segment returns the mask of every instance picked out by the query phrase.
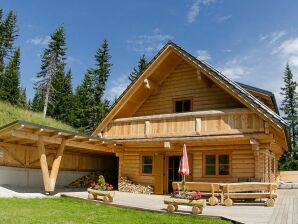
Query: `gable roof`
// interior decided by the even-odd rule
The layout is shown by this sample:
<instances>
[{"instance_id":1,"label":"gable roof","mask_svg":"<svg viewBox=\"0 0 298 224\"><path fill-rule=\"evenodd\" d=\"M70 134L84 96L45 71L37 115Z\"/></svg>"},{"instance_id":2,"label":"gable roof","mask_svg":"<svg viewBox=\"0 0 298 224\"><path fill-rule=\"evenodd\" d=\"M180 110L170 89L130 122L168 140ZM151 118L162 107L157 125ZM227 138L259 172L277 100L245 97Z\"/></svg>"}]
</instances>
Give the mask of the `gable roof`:
<instances>
[{"instance_id":1,"label":"gable roof","mask_svg":"<svg viewBox=\"0 0 298 224\"><path fill-rule=\"evenodd\" d=\"M278 129L283 129L285 133L287 139L287 143L289 143L288 132L288 125L286 121L278 114L273 111L267 106L246 90L243 85L233 81L224 75L213 67L207 63L198 59L186 51L176 44L171 41L169 41L156 55L148 64L137 79L132 82L127 88L119 97L95 129L92 135L96 135L103 126L105 126L105 123L109 123L113 118L111 114L116 108L120 104L124 97L129 97L128 93L134 88L137 82L147 73L153 63L162 55L169 49L174 51L185 59L189 62L201 69L207 72L208 77L213 81L221 84L221 86L224 86L226 90L230 90L230 94L236 97L241 97L243 103L250 108L267 120L276 125ZM287 145L290 147L290 144Z\"/></svg>"},{"instance_id":2,"label":"gable roof","mask_svg":"<svg viewBox=\"0 0 298 224\"><path fill-rule=\"evenodd\" d=\"M237 83L244 88L248 90L251 90L255 92L260 93L264 95L266 95L271 98L272 103L276 113L279 115L280 115L278 105L277 107L277 103L275 97L273 93L267 90L262 89L260 88L245 84L239 82L235 82Z\"/></svg>"}]
</instances>

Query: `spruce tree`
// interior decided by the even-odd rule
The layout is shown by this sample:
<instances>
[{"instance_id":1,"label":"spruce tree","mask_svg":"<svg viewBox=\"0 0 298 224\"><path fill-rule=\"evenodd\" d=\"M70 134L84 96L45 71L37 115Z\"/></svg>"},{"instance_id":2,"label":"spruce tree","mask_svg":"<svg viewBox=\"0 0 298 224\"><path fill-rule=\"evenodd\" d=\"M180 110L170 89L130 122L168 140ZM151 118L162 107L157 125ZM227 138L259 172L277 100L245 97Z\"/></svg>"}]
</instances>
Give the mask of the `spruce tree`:
<instances>
[{"instance_id":1,"label":"spruce tree","mask_svg":"<svg viewBox=\"0 0 298 224\"><path fill-rule=\"evenodd\" d=\"M95 63L95 68L92 69L93 75L93 80L94 98L95 104L93 108L94 110L92 118L93 128L100 121L106 112L107 108L107 104L105 99L103 99L106 87L106 83L111 72L111 68L112 64L110 63L111 57L110 53L109 52L109 46L108 42L105 38L100 48L96 51L95 57L96 65Z\"/></svg>"},{"instance_id":2,"label":"spruce tree","mask_svg":"<svg viewBox=\"0 0 298 224\"><path fill-rule=\"evenodd\" d=\"M297 105L298 107L297 100L297 93L296 91L297 85L296 81L293 80L293 75L291 70L288 64L287 63L283 77L284 85L285 86L281 88L281 95L284 97L281 104L281 108L280 108L284 113L284 119L288 121L289 123L290 128L291 148L296 151L297 145L297 128L298 120Z\"/></svg>"},{"instance_id":3,"label":"spruce tree","mask_svg":"<svg viewBox=\"0 0 298 224\"><path fill-rule=\"evenodd\" d=\"M10 54L14 51L14 43L16 39L18 36L18 31L16 21L17 23L17 18L14 12L10 10L5 18L3 18L3 11L4 10L0 9L0 74L3 73L5 65L5 59L9 58Z\"/></svg>"},{"instance_id":4,"label":"spruce tree","mask_svg":"<svg viewBox=\"0 0 298 224\"><path fill-rule=\"evenodd\" d=\"M55 90L53 93L53 103L50 105L49 110L49 115L54 118L63 122L70 124L72 121L73 116L72 115L73 100L72 81L72 74L70 69L65 75L63 71L58 72L55 77L53 83L53 87Z\"/></svg>"},{"instance_id":5,"label":"spruce tree","mask_svg":"<svg viewBox=\"0 0 298 224\"><path fill-rule=\"evenodd\" d=\"M30 110L34 111L35 112L41 112L43 109L43 97L41 93L37 91L36 91L32 101L30 104Z\"/></svg>"},{"instance_id":6,"label":"spruce tree","mask_svg":"<svg viewBox=\"0 0 298 224\"><path fill-rule=\"evenodd\" d=\"M2 85L3 85L1 90L0 99L8 102L14 105L15 105L19 104L21 100L21 96L20 79L20 48L16 49L11 59L8 64L5 68L2 79Z\"/></svg>"},{"instance_id":7,"label":"spruce tree","mask_svg":"<svg viewBox=\"0 0 298 224\"><path fill-rule=\"evenodd\" d=\"M66 50L65 43L65 35L63 27L59 27L51 36L51 39L47 47L44 51L42 59L41 70L37 75L37 77L39 80L36 84L36 88L37 94L43 98L43 114L45 118L49 105L54 103L53 92L55 92L54 86L55 80L58 80L57 76L61 75L61 73L64 73L65 61L66 60L65 55Z\"/></svg>"},{"instance_id":8,"label":"spruce tree","mask_svg":"<svg viewBox=\"0 0 298 224\"><path fill-rule=\"evenodd\" d=\"M82 84L81 84L76 88L74 100L74 118L72 124L75 128L77 128L80 132L89 133L91 132L94 126L94 125L91 118L94 111L93 106L94 108L95 102L94 97L93 82L92 78L93 74L93 70L88 69L85 75Z\"/></svg>"},{"instance_id":9,"label":"spruce tree","mask_svg":"<svg viewBox=\"0 0 298 224\"><path fill-rule=\"evenodd\" d=\"M138 62L138 67L136 68L134 67L132 72L129 74L128 79L132 82L139 77L142 72L146 67L148 63L146 58L144 54L140 57L140 58Z\"/></svg>"}]
</instances>

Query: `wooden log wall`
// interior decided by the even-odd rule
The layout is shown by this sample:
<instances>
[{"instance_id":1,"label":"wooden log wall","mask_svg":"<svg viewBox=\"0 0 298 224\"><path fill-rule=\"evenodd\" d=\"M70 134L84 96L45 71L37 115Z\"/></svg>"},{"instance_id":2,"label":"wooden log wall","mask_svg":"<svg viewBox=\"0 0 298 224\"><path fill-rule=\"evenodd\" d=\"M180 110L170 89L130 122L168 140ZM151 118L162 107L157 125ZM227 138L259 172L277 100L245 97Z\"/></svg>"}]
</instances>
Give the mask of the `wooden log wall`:
<instances>
[{"instance_id":1,"label":"wooden log wall","mask_svg":"<svg viewBox=\"0 0 298 224\"><path fill-rule=\"evenodd\" d=\"M173 99L178 98L183 98L192 97L193 103L193 111L206 110L212 109L227 108L233 108L244 107L240 102L235 99L219 87L214 84L206 83L206 81L202 79L200 81L198 78L197 70L192 67L186 62L182 61L168 76L164 81L160 87L160 91L156 94L149 97L144 103L136 112L133 116L138 116L160 114L173 113Z\"/></svg>"},{"instance_id":2,"label":"wooden log wall","mask_svg":"<svg viewBox=\"0 0 298 224\"><path fill-rule=\"evenodd\" d=\"M115 161L115 157L107 156L109 157L93 154L89 154L69 152L64 152L59 170L87 171L91 171L107 169L113 168L113 166L117 165ZM24 167L29 168L40 168L40 160L38 150L32 150L17 148L8 148L4 150L0 147L0 166ZM54 158L56 154L56 150L46 150L47 162L51 168Z\"/></svg>"},{"instance_id":3,"label":"wooden log wall","mask_svg":"<svg viewBox=\"0 0 298 224\"><path fill-rule=\"evenodd\" d=\"M137 152L129 152L122 154L119 158L119 165L120 167L119 172L119 176L127 177L129 179L136 183L139 183L145 185L149 185L153 186L154 184L154 175L142 175L141 172L141 154ZM153 155L154 154L150 154L146 153L143 155Z\"/></svg>"}]
</instances>

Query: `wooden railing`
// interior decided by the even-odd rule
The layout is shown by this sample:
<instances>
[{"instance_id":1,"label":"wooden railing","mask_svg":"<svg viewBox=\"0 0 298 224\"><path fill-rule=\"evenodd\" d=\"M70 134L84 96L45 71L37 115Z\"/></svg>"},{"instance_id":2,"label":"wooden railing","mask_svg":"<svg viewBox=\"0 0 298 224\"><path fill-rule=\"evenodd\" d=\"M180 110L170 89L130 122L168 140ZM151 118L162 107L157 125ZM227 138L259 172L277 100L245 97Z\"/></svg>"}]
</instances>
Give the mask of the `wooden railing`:
<instances>
[{"instance_id":1,"label":"wooden railing","mask_svg":"<svg viewBox=\"0 0 298 224\"><path fill-rule=\"evenodd\" d=\"M138 117L124 118L117 119L110 123L103 133L103 137L107 138L116 139L147 138L160 137L202 136L211 135L219 135L230 134L247 133L264 132L264 121L255 114L247 109L226 109L224 110L216 110L182 113L155 115Z\"/></svg>"}]
</instances>

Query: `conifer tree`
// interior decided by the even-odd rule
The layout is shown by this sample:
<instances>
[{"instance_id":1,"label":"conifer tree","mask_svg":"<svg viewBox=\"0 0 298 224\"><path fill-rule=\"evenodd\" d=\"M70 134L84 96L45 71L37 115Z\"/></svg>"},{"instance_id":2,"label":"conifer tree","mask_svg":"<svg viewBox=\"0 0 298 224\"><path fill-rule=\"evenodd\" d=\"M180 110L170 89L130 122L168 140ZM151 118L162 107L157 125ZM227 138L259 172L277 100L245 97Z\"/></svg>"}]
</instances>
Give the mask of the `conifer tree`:
<instances>
[{"instance_id":1,"label":"conifer tree","mask_svg":"<svg viewBox=\"0 0 298 224\"><path fill-rule=\"evenodd\" d=\"M41 71L36 75L39 80L36 84L36 90L39 97L42 96L43 102L43 113L44 117L46 116L49 104L53 104L54 101L53 94L56 90L54 88L55 85L53 84L59 75L64 72L65 62L66 59L65 56L66 49L65 44L65 35L63 27L59 27L51 36L51 39L48 45L48 48L45 49L43 54L41 67Z\"/></svg>"},{"instance_id":2,"label":"conifer tree","mask_svg":"<svg viewBox=\"0 0 298 224\"><path fill-rule=\"evenodd\" d=\"M53 93L53 103L50 105L49 110L49 115L56 119L64 122L70 124L72 121L73 101L72 80L72 74L70 69L65 75L63 71L59 71L61 72L57 73L53 81L53 87L55 90Z\"/></svg>"},{"instance_id":3,"label":"conifer tree","mask_svg":"<svg viewBox=\"0 0 298 224\"><path fill-rule=\"evenodd\" d=\"M31 110L35 112L41 112L43 109L43 98L42 94L38 91L36 91L32 101L30 104L30 110Z\"/></svg>"},{"instance_id":4,"label":"conifer tree","mask_svg":"<svg viewBox=\"0 0 298 224\"><path fill-rule=\"evenodd\" d=\"M75 105L73 113L74 113L74 117L72 125L76 128L81 132L83 132L87 133L91 132L94 126L91 119L93 115L91 114L95 111L94 110L93 108L95 104L94 95L92 75L93 75L93 71L89 69L85 74L82 84L80 84L77 88L75 92L74 103Z\"/></svg>"},{"instance_id":5,"label":"conifer tree","mask_svg":"<svg viewBox=\"0 0 298 224\"><path fill-rule=\"evenodd\" d=\"M22 91L20 87L20 49L18 49L20 48L16 49L11 59L8 64L5 68L2 79L2 88L0 96L0 99L8 102L14 105L20 104Z\"/></svg>"},{"instance_id":6,"label":"conifer tree","mask_svg":"<svg viewBox=\"0 0 298 224\"><path fill-rule=\"evenodd\" d=\"M297 100L297 93L296 91L297 85L296 81L293 80L293 75L289 65L287 63L283 77L284 85L285 86L281 88L281 95L284 97L281 104L281 108L280 109L284 112L285 116L284 118L289 122L290 128L290 134L292 150L296 151L297 145L297 128L298 120L297 105L298 107Z\"/></svg>"},{"instance_id":7,"label":"conifer tree","mask_svg":"<svg viewBox=\"0 0 298 224\"><path fill-rule=\"evenodd\" d=\"M105 38L100 48L96 51L95 57L96 65L95 63L95 68L92 69L93 75L93 80L94 98L95 104L93 108L94 110L92 118L93 128L99 122L106 112L107 108L107 104L106 99L103 99L106 87L106 83L111 72L111 68L112 64L110 63L111 57L110 53L109 52L109 46L108 42Z\"/></svg>"},{"instance_id":8,"label":"conifer tree","mask_svg":"<svg viewBox=\"0 0 298 224\"><path fill-rule=\"evenodd\" d=\"M138 62L138 67L136 68L134 67L132 72L129 74L128 79L132 82L139 77L142 72L146 67L148 63L146 58L144 54L140 57L140 58Z\"/></svg>"},{"instance_id":9,"label":"conifer tree","mask_svg":"<svg viewBox=\"0 0 298 224\"><path fill-rule=\"evenodd\" d=\"M10 10L5 18L3 18L3 11L4 10L0 9L0 74L3 73L5 65L5 59L9 58L10 54L14 51L14 43L16 39L18 36L18 31L16 21L17 23L17 18L14 12Z\"/></svg>"}]
</instances>

